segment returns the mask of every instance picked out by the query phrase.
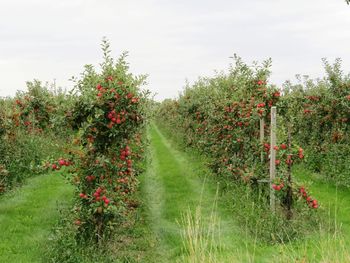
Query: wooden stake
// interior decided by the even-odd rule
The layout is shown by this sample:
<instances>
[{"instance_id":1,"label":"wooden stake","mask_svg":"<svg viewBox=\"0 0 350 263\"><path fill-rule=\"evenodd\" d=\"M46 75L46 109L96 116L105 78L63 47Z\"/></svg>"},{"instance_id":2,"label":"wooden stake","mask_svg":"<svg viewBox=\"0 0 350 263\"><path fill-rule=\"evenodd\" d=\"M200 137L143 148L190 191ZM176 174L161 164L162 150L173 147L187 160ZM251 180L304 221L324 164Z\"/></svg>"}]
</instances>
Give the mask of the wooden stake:
<instances>
[{"instance_id":1,"label":"wooden stake","mask_svg":"<svg viewBox=\"0 0 350 263\"><path fill-rule=\"evenodd\" d=\"M260 118L260 140L261 146L264 142L264 129L265 123L264 118ZM264 154L262 149L261 154L261 163L264 163Z\"/></svg>"},{"instance_id":2,"label":"wooden stake","mask_svg":"<svg viewBox=\"0 0 350 263\"><path fill-rule=\"evenodd\" d=\"M271 130L270 135L271 133L270 144L270 207L272 212L274 213L275 211L275 191L272 187L273 180L275 179L276 171L276 166L275 162L276 158L276 151L274 148L276 145L276 127L277 129L276 122L276 108L274 105L271 109Z\"/></svg>"},{"instance_id":3,"label":"wooden stake","mask_svg":"<svg viewBox=\"0 0 350 263\"><path fill-rule=\"evenodd\" d=\"M292 207L293 203L292 190L292 181L291 166L293 165L289 161L287 173L288 177L287 188L286 204L287 212L287 218L288 220L292 218ZM291 131L291 126L288 126L288 151L292 150L291 149L292 144Z\"/></svg>"}]
</instances>

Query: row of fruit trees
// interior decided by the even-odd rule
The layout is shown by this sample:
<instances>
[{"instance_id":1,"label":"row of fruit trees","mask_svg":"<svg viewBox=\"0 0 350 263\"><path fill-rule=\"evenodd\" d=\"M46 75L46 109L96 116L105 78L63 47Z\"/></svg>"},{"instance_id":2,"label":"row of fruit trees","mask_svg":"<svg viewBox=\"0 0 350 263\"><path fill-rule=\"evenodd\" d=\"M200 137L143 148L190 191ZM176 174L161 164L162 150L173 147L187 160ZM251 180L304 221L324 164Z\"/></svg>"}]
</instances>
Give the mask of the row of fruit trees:
<instances>
[{"instance_id":1,"label":"row of fruit trees","mask_svg":"<svg viewBox=\"0 0 350 263\"><path fill-rule=\"evenodd\" d=\"M339 60L332 66L325 60L326 77L317 81L305 80L296 85L287 82L282 90L269 83L271 61L267 60L260 65L249 66L236 56L234 62L230 65L228 74L221 73L211 78L201 78L192 86L187 86L178 99L166 100L157 106L156 120L170 131L182 136L187 145L195 148L211 158L210 166L219 176L229 180L243 182L268 195L271 189L283 212L289 220L293 217L292 208L302 200L310 209L317 209L319 204L303 185L297 184L292 176L292 166L302 162L310 169L322 174L325 179L345 185L350 185L349 165L350 151L350 78L342 73ZM75 205L72 211L79 240L99 242L109 236L137 206L134 195L138 188L137 176L142 172L145 146L144 133L149 115L149 92L140 90L145 81L145 76L135 76L129 72L125 53L115 61L110 55L109 42L103 41L104 59L99 73L92 65L87 65L80 78L74 79L75 89L69 93L43 85L39 81L28 82L28 92L19 92L15 98L0 99L0 120L0 193L22 180L21 175L39 173L49 170L61 171L75 187ZM271 129L271 108L277 107L277 129ZM268 176L272 166L276 172L270 181ZM270 140L276 135L277 140Z\"/></svg>"},{"instance_id":2,"label":"row of fruit trees","mask_svg":"<svg viewBox=\"0 0 350 263\"><path fill-rule=\"evenodd\" d=\"M135 209L138 205L135 196L138 186L137 176L143 171L144 147L144 129L146 124L149 92L139 89L145 82L146 76L135 76L129 72L129 67L126 61L127 53L123 53L116 61L111 57L108 41L104 40L102 44L104 59L99 73L92 65L87 65L80 78L73 79L75 86L74 90L68 93L48 86L36 81L27 83L28 91L17 93L16 98L1 98L0 127L1 145L0 154L8 157L0 159L0 193L12 187L24 178L18 178L20 172L13 167L20 166L28 167L24 177L43 172L53 171L54 176L64 175L75 187L75 201L71 216L76 229L78 240L100 242L108 237ZM29 146L24 138L33 141L37 148L30 153L19 153ZM45 145L49 145L53 143L55 147L46 150ZM43 155L33 156L43 150L47 151ZM43 139L43 145L36 142ZM29 159L24 156L29 154Z\"/></svg>"},{"instance_id":3,"label":"row of fruit trees","mask_svg":"<svg viewBox=\"0 0 350 263\"><path fill-rule=\"evenodd\" d=\"M239 57L235 55L234 63L230 65L228 74L220 73L210 78L201 78L191 86L187 86L179 98L166 100L158 105L158 116L161 125L174 134L181 132L187 145L195 148L212 158L211 166L217 174L234 181L242 181L253 186L268 182L275 193L271 197L276 196L287 218L291 218L293 203L303 200L309 208L316 209L320 206L318 201L308 193L307 188L292 179L292 166L302 162L304 166L321 173L324 179L348 186L350 181L349 166L350 150L349 146L350 108L350 78L341 72L339 59L333 66L324 60L327 76L316 81L306 79L295 86L287 81L282 89L269 83L271 61L267 60L260 65L247 66ZM275 105L277 109L277 141L271 146L271 110ZM337 153L341 155L342 165L334 168L334 160ZM269 167L276 167L276 176L269 180ZM269 164L272 155L274 159L273 164Z\"/></svg>"}]
</instances>

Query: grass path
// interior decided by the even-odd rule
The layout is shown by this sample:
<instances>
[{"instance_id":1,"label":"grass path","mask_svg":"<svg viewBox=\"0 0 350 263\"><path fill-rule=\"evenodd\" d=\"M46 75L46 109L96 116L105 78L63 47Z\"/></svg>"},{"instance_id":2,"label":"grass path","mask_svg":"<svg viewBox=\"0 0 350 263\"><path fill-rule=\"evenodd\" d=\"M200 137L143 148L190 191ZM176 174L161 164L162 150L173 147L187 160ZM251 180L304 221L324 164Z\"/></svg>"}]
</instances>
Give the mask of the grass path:
<instances>
[{"instance_id":1,"label":"grass path","mask_svg":"<svg viewBox=\"0 0 350 263\"><path fill-rule=\"evenodd\" d=\"M72 198L72 189L58 173L39 176L29 179L24 186L6 194L0 197L0 231L1 235L0 248L0 262L14 262L18 263L31 262L41 262L42 255L52 226L56 223L59 217L56 202L69 202Z\"/></svg>"},{"instance_id":2,"label":"grass path","mask_svg":"<svg viewBox=\"0 0 350 263\"><path fill-rule=\"evenodd\" d=\"M210 174L201 161L190 158L185 153L174 149L169 142L162 134L154 124L149 128L150 152L152 161L147 172L142 181L142 186L145 197L148 203L149 216L152 227L159 240L161 253L164 255L163 262L174 262L183 258L183 246L181 235L186 227L184 215L189 214L194 215L196 210L200 209L200 218L205 228L209 226L211 222L216 201L216 185L212 183L211 179L205 178L205 174ZM216 218L221 235L214 242L215 249L220 250L220 256L223 258L231 257L234 251L247 245L242 240L239 228L235 223L228 208L221 203L214 210L216 211Z\"/></svg>"},{"instance_id":3,"label":"grass path","mask_svg":"<svg viewBox=\"0 0 350 263\"><path fill-rule=\"evenodd\" d=\"M150 143L150 155L151 162L146 173L141 180L143 194L147 204L149 221L154 232L158 239L158 250L161 257L160 262L200 262L186 258L181 234L186 230L183 215L190 211L193 217L197 208L201 210L200 217L204 226L201 230L205 232L207 227L211 225L213 206L216 202L216 186L213 179L205 176L211 174L203 161L173 147L170 142L155 125L151 125L148 131ZM305 240L289 244L273 245L264 245L255 243L253 238L245 233L244 227L237 226L231 210L222 202L218 202L215 212L219 227L220 236L215 239L214 246L216 250L213 254L218 257L214 260L201 262L322 262L350 262L349 254L346 249L350 243L350 190L337 188L321 181L310 173L302 169L296 169L295 174L299 182L304 182L320 202L323 209L329 213L330 222L336 221L342 225L341 231L342 235L341 239L323 231L317 232Z\"/></svg>"}]
</instances>

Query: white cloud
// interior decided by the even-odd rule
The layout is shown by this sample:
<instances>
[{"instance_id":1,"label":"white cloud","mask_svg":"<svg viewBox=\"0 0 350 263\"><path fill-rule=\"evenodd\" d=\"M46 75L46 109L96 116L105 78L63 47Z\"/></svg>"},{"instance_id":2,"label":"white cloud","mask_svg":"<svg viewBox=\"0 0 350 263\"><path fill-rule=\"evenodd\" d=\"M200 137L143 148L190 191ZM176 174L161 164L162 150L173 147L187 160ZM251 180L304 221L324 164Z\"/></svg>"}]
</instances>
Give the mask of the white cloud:
<instances>
[{"instance_id":1,"label":"white cloud","mask_svg":"<svg viewBox=\"0 0 350 263\"><path fill-rule=\"evenodd\" d=\"M25 89L25 81L37 78L46 81L56 80L59 85L70 87L69 77L80 74L84 64L91 63L98 65L101 57L99 46L102 36L107 36L112 44L113 54L117 55L124 50L130 51L129 62L134 73L149 73L149 89L158 93L158 99L176 96L183 86L187 77L191 81L202 75L211 75L215 69L226 69L234 52L240 54L247 62L273 57L273 81L281 84L284 80L292 78L296 73L309 74L314 77L322 75L321 57L338 58L343 58L345 71L350 71L350 56L348 47L350 42L350 7L341 0L300 0L290 1L264 0L241 1L223 0L214 1L204 0L200 1L140 0L129 1L113 0L65 0L55 1L33 0L0 0L0 96L13 95L16 89Z\"/></svg>"}]
</instances>

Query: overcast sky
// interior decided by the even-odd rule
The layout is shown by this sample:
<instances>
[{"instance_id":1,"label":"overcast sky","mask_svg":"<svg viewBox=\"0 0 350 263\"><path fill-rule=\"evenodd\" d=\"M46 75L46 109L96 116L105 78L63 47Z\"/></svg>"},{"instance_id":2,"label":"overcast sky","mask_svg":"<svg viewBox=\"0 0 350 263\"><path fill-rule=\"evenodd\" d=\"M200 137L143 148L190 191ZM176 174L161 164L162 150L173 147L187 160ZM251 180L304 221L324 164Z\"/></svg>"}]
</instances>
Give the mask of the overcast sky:
<instances>
[{"instance_id":1,"label":"overcast sky","mask_svg":"<svg viewBox=\"0 0 350 263\"><path fill-rule=\"evenodd\" d=\"M273 69L272 82L279 85L288 79L294 79L295 74L306 74L314 77L323 76L321 58L325 57L333 60L337 57L343 58L343 70L350 73L350 7L342 0L218 0L214 1L202 0L123 0L0 0L0 96L14 95L16 91L25 89L25 81L35 79L51 82L55 79L58 85L68 89L72 87L69 77L79 75L85 63L97 65L101 60L100 42L104 35L111 41L114 56L118 56L124 50L129 51L129 60L133 73L148 73L149 89L158 94L156 98L160 99L176 96L182 89L187 78L191 83L199 76L211 76L215 70L226 69L231 61L229 57L236 53L246 61L261 60L269 57L273 59Z\"/></svg>"}]
</instances>

